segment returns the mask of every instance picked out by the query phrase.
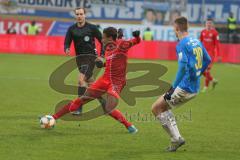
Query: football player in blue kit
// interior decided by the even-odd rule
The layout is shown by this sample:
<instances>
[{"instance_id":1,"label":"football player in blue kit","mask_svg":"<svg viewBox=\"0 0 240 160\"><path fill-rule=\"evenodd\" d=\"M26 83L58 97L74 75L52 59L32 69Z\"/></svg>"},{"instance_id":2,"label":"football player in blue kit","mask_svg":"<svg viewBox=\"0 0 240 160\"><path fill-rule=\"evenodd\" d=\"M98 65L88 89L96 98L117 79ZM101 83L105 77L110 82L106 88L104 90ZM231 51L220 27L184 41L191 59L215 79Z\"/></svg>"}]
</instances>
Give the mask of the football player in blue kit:
<instances>
[{"instance_id":1,"label":"football player in blue kit","mask_svg":"<svg viewBox=\"0 0 240 160\"><path fill-rule=\"evenodd\" d=\"M152 106L152 112L161 123L165 131L169 134L171 141L171 145L167 149L167 151L172 152L177 150L181 145L185 144L185 140L181 135L178 129L174 115L171 110L183 104L192 99L196 96L199 91L200 85L200 78L203 73L207 68L211 61L211 59L206 50L198 39L190 37L188 33L188 22L187 18L183 17L178 17L174 23L174 30L177 37L179 41L176 47L176 49L178 60L178 69L175 80L172 84L172 87L164 95L160 96L156 102Z\"/></svg>"}]
</instances>

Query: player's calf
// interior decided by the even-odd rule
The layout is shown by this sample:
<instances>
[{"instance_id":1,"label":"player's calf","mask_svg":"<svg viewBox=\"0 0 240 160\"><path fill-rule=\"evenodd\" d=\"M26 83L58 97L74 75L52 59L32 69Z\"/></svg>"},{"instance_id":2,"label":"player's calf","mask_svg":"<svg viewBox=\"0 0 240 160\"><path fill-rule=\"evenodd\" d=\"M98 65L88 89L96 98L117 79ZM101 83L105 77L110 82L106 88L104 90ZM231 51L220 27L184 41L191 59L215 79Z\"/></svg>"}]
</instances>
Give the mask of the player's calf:
<instances>
[{"instance_id":1,"label":"player's calf","mask_svg":"<svg viewBox=\"0 0 240 160\"><path fill-rule=\"evenodd\" d=\"M88 87L88 84L85 80L85 76L82 74L80 74L79 79L78 85L79 83L78 90L78 97L81 97L84 93L85 92L87 87ZM71 112L71 114L77 116L82 114L82 108L80 105L79 108L75 111Z\"/></svg>"}]
</instances>

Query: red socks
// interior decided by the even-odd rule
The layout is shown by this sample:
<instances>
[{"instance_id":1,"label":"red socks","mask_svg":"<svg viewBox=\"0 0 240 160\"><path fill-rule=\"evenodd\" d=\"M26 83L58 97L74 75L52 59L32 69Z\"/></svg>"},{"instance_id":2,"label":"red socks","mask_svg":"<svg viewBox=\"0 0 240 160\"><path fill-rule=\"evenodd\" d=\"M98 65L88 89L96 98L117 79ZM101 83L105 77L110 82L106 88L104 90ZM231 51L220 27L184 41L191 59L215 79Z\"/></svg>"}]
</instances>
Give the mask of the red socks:
<instances>
[{"instance_id":1,"label":"red socks","mask_svg":"<svg viewBox=\"0 0 240 160\"><path fill-rule=\"evenodd\" d=\"M121 123L127 128L132 125L131 123L127 121L127 120L124 116L119 110L116 109L114 110L110 113L109 114L109 115Z\"/></svg>"},{"instance_id":2,"label":"red socks","mask_svg":"<svg viewBox=\"0 0 240 160\"><path fill-rule=\"evenodd\" d=\"M210 73L211 72L207 71L203 74L205 77L205 86L208 87L209 86L209 82L213 80L213 78Z\"/></svg>"},{"instance_id":3,"label":"red socks","mask_svg":"<svg viewBox=\"0 0 240 160\"><path fill-rule=\"evenodd\" d=\"M64 115L70 112L75 111L77 110L82 103L81 99L79 98L78 98L74 100L69 103L62 108L56 113L53 115L54 119L58 119Z\"/></svg>"}]
</instances>

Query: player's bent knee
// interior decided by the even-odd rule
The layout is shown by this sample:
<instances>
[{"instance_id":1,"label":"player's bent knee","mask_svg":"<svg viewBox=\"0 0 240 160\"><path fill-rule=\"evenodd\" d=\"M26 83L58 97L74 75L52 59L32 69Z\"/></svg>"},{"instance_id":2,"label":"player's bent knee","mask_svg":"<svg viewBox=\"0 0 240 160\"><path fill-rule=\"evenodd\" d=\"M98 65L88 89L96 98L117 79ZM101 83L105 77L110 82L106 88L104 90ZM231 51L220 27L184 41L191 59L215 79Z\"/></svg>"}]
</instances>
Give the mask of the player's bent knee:
<instances>
[{"instance_id":1,"label":"player's bent knee","mask_svg":"<svg viewBox=\"0 0 240 160\"><path fill-rule=\"evenodd\" d=\"M152 113L156 116L165 111L168 110L168 106L166 102L163 97L160 97L152 106Z\"/></svg>"},{"instance_id":2,"label":"player's bent knee","mask_svg":"<svg viewBox=\"0 0 240 160\"><path fill-rule=\"evenodd\" d=\"M156 102L152 105L152 112L156 117L158 112L157 113L158 108L157 110L158 106Z\"/></svg>"},{"instance_id":3,"label":"player's bent knee","mask_svg":"<svg viewBox=\"0 0 240 160\"><path fill-rule=\"evenodd\" d=\"M78 83L79 85L80 86L87 87L87 82L85 80L81 79L81 81L80 79Z\"/></svg>"},{"instance_id":4,"label":"player's bent knee","mask_svg":"<svg viewBox=\"0 0 240 160\"><path fill-rule=\"evenodd\" d=\"M112 96L111 97L110 99L108 96L106 104L104 108L104 109L106 113L107 114L111 112L117 107L118 103L118 99Z\"/></svg>"},{"instance_id":5,"label":"player's bent knee","mask_svg":"<svg viewBox=\"0 0 240 160\"><path fill-rule=\"evenodd\" d=\"M108 114L112 112L116 107L118 105L113 105L115 106L106 106L104 109L105 113Z\"/></svg>"}]
</instances>

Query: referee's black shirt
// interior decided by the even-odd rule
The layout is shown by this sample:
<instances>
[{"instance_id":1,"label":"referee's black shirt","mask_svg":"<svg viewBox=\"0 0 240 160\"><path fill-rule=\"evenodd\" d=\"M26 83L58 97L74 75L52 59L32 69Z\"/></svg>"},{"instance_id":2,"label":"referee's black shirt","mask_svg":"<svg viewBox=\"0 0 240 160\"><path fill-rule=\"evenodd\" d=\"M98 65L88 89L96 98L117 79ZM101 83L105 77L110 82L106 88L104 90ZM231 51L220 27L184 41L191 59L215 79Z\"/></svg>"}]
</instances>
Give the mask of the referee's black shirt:
<instances>
[{"instance_id":1,"label":"referee's black shirt","mask_svg":"<svg viewBox=\"0 0 240 160\"><path fill-rule=\"evenodd\" d=\"M84 26L80 27L77 26L77 23L76 23L69 27L67 32L66 35L64 43L64 52L68 47L69 49L72 41L73 39L76 55L85 54L97 54L96 52L96 48L94 38L95 38L100 42L101 46L101 55L103 55L104 54L101 39L102 41L102 35L97 26L86 22Z\"/></svg>"}]
</instances>

